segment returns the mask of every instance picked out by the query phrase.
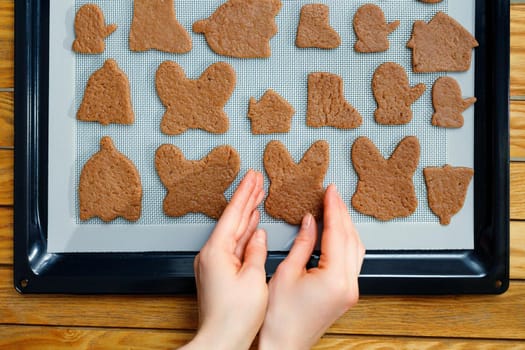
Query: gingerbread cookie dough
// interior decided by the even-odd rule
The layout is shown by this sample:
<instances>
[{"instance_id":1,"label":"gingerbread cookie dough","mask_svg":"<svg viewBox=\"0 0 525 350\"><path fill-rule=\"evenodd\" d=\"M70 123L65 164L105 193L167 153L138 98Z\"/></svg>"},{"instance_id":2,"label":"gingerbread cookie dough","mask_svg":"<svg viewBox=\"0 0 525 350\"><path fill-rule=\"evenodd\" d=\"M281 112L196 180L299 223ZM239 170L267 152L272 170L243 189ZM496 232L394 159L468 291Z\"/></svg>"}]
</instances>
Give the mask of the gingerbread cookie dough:
<instances>
[{"instance_id":1,"label":"gingerbread cookie dough","mask_svg":"<svg viewBox=\"0 0 525 350\"><path fill-rule=\"evenodd\" d=\"M286 133L290 131L292 118L295 113L294 108L283 98L273 90L268 90L263 96L259 102L254 98L250 98L248 114L248 117L251 121L252 133L258 135L263 134L282 133Z\"/></svg>"},{"instance_id":2,"label":"gingerbread cookie dough","mask_svg":"<svg viewBox=\"0 0 525 350\"><path fill-rule=\"evenodd\" d=\"M102 68L92 74L88 81L80 107L77 113L77 119L81 121L94 122L98 122L103 125L116 124L134 124L134 115L131 101L130 86L127 76L118 66L117 62L112 59L107 59Z\"/></svg>"},{"instance_id":3,"label":"gingerbread cookie dough","mask_svg":"<svg viewBox=\"0 0 525 350\"><path fill-rule=\"evenodd\" d=\"M236 84L236 73L229 64L222 62L216 63L207 68L197 80L187 79L183 69L176 62L166 61L159 66L156 75L156 86L157 92L163 104L167 109L161 123L161 131L168 135L178 135L190 128L204 130L216 134L225 133L229 128L229 119L223 109L233 92Z\"/></svg>"},{"instance_id":4,"label":"gingerbread cookie dough","mask_svg":"<svg viewBox=\"0 0 525 350\"><path fill-rule=\"evenodd\" d=\"M378 6L373 4L365 4L358 9L354 17L353 24L355 33L357 37L357 41L354 46L355 51L365 53L383 52L388 50L390 46L388 35L397 29L400 24L398 20L391 23L387 23L382 9Z\"/></svg>"},{"instance_id":5,"label":"gingerbread cookie dough","mask_svg":"<svg viewBox=\"0 0 525 350\"><path fill-rule=\"evenodd\" d=\"M114 24L106 26L103 12L97 5L91 4L85 4L76 13L74 26L76 38L73 43L73 50L78 53L91 54L99 54L104 52L105 48L105 38L112 34L118 27Z\"/></svg>"},{"instance_id":6,"label":"gingerbread cookie dough","mask_svg":"<svg viewBox=\"0 0 525 350\"><path fill-rule=\"evenodd\" d=\"M461 128L464 124L464 120L462 113L478 100L474 97L463 99L462 96L461 89L458 83L454 78L448 77L442 77L435 81L433 88L432 95L435 112L432 118L432 125L447 128Z\"/></svg>"},{"instance_id":7,"label":"gingerbread cookie dough","mask_svg":"<svg viewBox=\"0 0 525 350\"><path fill-rule=\"evenodd\" d=\"M433 3L439 3L443 1L444 0L418 0L425 3L435 4Z\"/></svg>"},{"instance_id":8,"label":"gingerbread cookie dough","mask_svg":"<svg viewBox=\"0 0 525 350\"><path fill-rule=\"evenodd\" d=\"M267 145L264 155L264 166L270 180L269 194L265 202L265 208L267 213L274 218L281 219L293 225L299 225L306 214L310 213L317 219L322 218L324 193L323 181L329 166L329 144L325 141L319 141L313 144L303 157L299 163L295 163L285 146L280 141L272 141Z\"/></svg>"},{"instance_id":9,"label":"gingerbread cookie dough","mask_svg":"<svg viewBox=\"0 0 525 350\"><path fill-rule=\"evenodd\" d=\"M301 10L299 24L296 39L296 46L300 48L308 48L335 49L341 45L341 39L338 33L330 26L329 15L329 6L322 4L309 4L303 6Z\"/></svg>"},{"instance_id":10,"label":"gingerbread cookie dough","mask_svg":"<svg viewBox=\"0 0 525 350\"><path fill-rule=\"evenodd\" d=\"M365 137L361 137L356 140L352 148L352 161L359 178L357 189L352 199L352 205L359 212L376 218L382 221L387 221L395 218L406 217L414 213L417 207L418 203L412 178L418 166L420 155L420 146L417 137L410 136L402 140L388 160L384 159L371 140Z\"/></svg>"},{"instance_id":11,"label":"gingerbread cookie dough","mask_svg":"<svg viewBox=\"0 0 525 350\"><path fill-rule=\"evenodd\" d=\"M87 161L82 170L79 183L79 193L80 219L84 221L96 217L108 222L120 217L130 221L137 221L141 216L142 188L139 174L133 163L125 156L116 149L110 137L101 138L100 150Z\"/></svg>"},{"instance_id":12,"label":"gingerbread cookie dough","mask_svg":"<svg viewBox=\"0 0 525 350\"><path fill-rule=\"evenodd\" d=\"M157 172L162 182L168 191L163 203L163 209L165 214L172 217L180 217L190 213L202 213L212 218L219 219L227 204L224 193L237 176L240 169L240 158L237 152L230 146L221 146L216 148L201 160L186 160L181 150L172 145L162 145L156 150L155 164Z\"/></svg>"}]
</instances>

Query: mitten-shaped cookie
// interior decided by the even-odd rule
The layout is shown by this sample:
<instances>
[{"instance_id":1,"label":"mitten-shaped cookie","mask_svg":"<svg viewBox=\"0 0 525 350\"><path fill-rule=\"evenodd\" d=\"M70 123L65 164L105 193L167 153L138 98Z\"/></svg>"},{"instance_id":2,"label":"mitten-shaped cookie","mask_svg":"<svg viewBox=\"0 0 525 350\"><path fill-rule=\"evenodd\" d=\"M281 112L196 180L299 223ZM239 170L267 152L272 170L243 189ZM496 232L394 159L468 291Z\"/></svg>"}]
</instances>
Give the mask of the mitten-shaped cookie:
<instances>
[{"instance_id":1,"label":"mitten-shaped cookie","mask_svg":"<svg viewBox=\"0 0 525 350\"><path fill-rule=\"evenodd\" d=\"M223 109L233 92L236 84L236 73L230 65L222 62L213 64L196 80L187 79L183 69L176 62L166 61L159 66L156 75L156 87L158 95L167 109L161 123L161 131L168 135L178 135L190 128L201 129L216 134L225 133L229 127L229 119Z\"/></svg>"},{"instance_id":2,"label":"mitten-shaped cookie","mask_svg":"<svg viewBox=\"0 0 525 350\"><path fill-rule=\"evenodd\" d=\"M98 217L106 222L112 221L118 217L122 217L130 221L137 221L141 214L142 188L139 174L133 163L125 156L116 149L110 137L102 137L100 144L100 150L87 161L82 170L79 182L79 195L80 219L84 221L94 217Z\"/></svg>"},{"instance_id":3,"label":"mitten-shaped cookie","mask_svg":"<svg viewBox=\"0 0 525 350\"><path fill-rule=\"evenodd\" d=\"M366 53L381 52L388 50L390 46L388 35L397 29L401 21L395 21L391 23L387 23L382 9L376 5L372 4L365 4L358 9L354 17L353 24L357 39L354 49L358 52Z\"/></svg>"},{"instance_id":4,"label":"mitten-shaped cookie","mask_svg":"<svg viewBox=\"0 0 525 350\"><path fill-rule=\"evenodd\" d=\"M134 0L134 11L129 38L130 51L146 51L152 49L172 53L185 53L191 51L192 47L192 43L191 38L188 33L177 20L173 0Z\"/></svg>"},{"instance_id":5,"label":"mitten-shaped cookie","mask_svg":"<svg viewBox=\"0 0 525 350\"><path fill-rule=\"evenodd\" d=\"M159 147L156 152L155 163L157 172L162 182L168 191L163 203L163 209L166 215L173 217L180 217L190 213L202 213L214 219L219 219L227 204L224 193L234 180L240 169L240 158L237 152L230 146L220 146L211 151L208 155L201 160L186 160L181 150L174 146L165 144Z\"/></svg>"},{"instance_id":6,"label":"mitten-shaped cookie","mask_svg":"<svg viewBox=\"0 0 525 350\"><path fill-rule=\"evenodd\" d=\"M276 34L278 30L275 19L280 10L282 5L280 0L229 0L219 7L208 19L200 20L194 23L193 30L196 33L204 33L209 46L214 52L221 55L242 58L265 58L271 56L270 39Z\"/></svg>"},{"instance_id":7,"label":"mitten-shaped cookie","mask_svg":"<svg viewBox=\"0 0 525 350\"><path fill-rule=\"evenodd\" d=\"M362 136L356 140L352 148L352 161L359 178L357 189L352 199L352 205L359 212L376 218L382 221L387 221L396 218L408 216L415 212L418 203L412 178L418 166L420 155L420 146L417 138L412 136L402 140L390 158L386 161L370 139Z\"/></svg>"},{"instance_id":8,"label":"mitten-shaped cookie","mask_svg":"<svg viewBox=\"0 0 525 350\"><path fill-rule=\"evenodd\" d=\"M463 99L462 96L461 89L456 80L450 77L442 77L435 81L433 88L432 95L435 112L432 118L432 124L435 126L449 128L461 128L464 124L464 120L462 113L478 100L474 97Z\"/></svg>"},{"instance_id":9,"label":"mitten-shaped cookie","mask_svg":"<svg viewBox=\"0 0 525 350\"><path fill-rule=\"evenodd\" d=\"M96 54L103 53L105 49L105 38L112 34L118 27L114 24L106 26L103 12L97 5L91 4L85 4L77 12L74 25L76 37L73 43L73 50L79 53L92 54Z\"/></svg>"},{"instance_id":10,"label":"mitten-shaped cookie","mask_svg":"<svg viewBox=\"0 0 525 350\"><path fill-rule=\"evenodd\" d=\"M280 141L272 141L267 145L264 155L264 166L270 180L269 194L265 202L265 208L268 214L274 218L281 219L293 225L299 225L306 214L310 213L317 219L322 218L324 191L323 183L329 164L329 144L325 141L319 141L313 144L303 157L299 163L295 163L285 146Z\"/></svg>"},{"instance_id":11,"label":"mitten-shaped cookie","mask_svg":"<svg viewBox=\"0 0 525 350\"><path fill-rule=\"evenodd\" d=\"M341 40L339 34L330 26L329 17L329 6L322 4L310 4L302 6L296 40L296 46L300 48L311 48L334 49L340 46Z\"/></svg>"},{"instance_id":12,"label":"mitten-shaped cookie","mask_svg":"<svg viewBox=\"0 0 525 350\"><path fill-rule=\"evenodd\" d=\"M419 84L414 87L410 87L408 77L403 67L393 62L387 62L378 67L373 76L372 87L373 91L378 107L375 112L375 119L377 123L385 125L400 125L409 123L413 117L411 106L414 102L422 96L426 89L425 84Z\"/></svg>"}]
</instances>

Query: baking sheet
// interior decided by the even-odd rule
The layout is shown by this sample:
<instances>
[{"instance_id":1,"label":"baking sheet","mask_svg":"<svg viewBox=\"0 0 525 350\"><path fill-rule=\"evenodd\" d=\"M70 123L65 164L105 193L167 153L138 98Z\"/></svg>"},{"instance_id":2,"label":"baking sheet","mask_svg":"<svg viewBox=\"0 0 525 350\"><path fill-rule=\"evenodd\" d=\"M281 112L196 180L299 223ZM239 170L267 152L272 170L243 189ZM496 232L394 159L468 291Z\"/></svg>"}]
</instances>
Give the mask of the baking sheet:
<instances>
[{"instance_id":1,"label":"baking sheet","mask_svg":"<svg viewBox=\"0 0 525 350\"><path fill-rule=\"evenodd\" d=\"M202 215L194 214L178 219L168 218L161 212L165 191L154 170L154 152L162 143L171 143L180 147L188 158L199 159L219 144L232 144L241 154L242 164L240 176L227 193L228 198L246 170L252 168L263 171L262 155L268 140L279 139L285 143L297 161L311 144L320 139L329 140L331 148L331 164L325 183L336 183L347 204L355 190L357 179L350 160L350 150L355 138L364 135L370 137L387 157L404 136L417 135L422 145L422 158L414 179L419 199L418 210L411 217L382 224L350 209L367 249L471 249L473 245L473 193L471 184L464 208L448 227L442 227L428 207L422 169L427 166L456 165L472 167L474 151L473 122L474 108L465 111L465 125L462 129L449 131L432 127L430 123L432 112L430 95L432 83L443 74L412 74L410 67L411 52L405 46L415 19L430 20L439 9L447 12L473 33L475 22L475 1L446 0L438 5L426 5L413 0L389 1L322 1L331 7L331 24L341 35L343 43L339 49L330 51L296 49L294 42L300 8L308 1L283 1L283 8L276 20L280 31L272 40L272 58L265 60L238 60L215 55L207 46L203 36L191 33L191 24L198 19L208 17L223 0L176 1L177 18L192 36L194 47L190 54L178 55L157 52L131 53L126 45L132 13L132 1L88 1L97 4L104 10L107 23L118 23L119 29L106 40L106 53L97 56L75 55L71 50L75 9L87 1L51 2L50 39L49 201L48 250L54 252L196 251L201 247L213 227L213 221ZM213 62L225 61L233 65L238 75L237 88L225 109L230 118L231 128L227 134L218 136L199 131L190 131L180 136L172 137L161 134L158 126L165 110L155 93L154 78L157 66L165 60L173 60L182 65L189 77L196 78ZM77 186L81 167L98 149L99 140L104 134L112 137L118 149L136 164L141 174L144 192L143 215L138 223L132 224L120 219L111 224L103 224L97 219L82 224L78 219ZM136 122L133 126L104 126L76 122L75 115L88 78L108 58L115 58L130 79ZM310 71L327 71L341 75L345 82L345 96L364 116L364 125L356 130L312 129L305 126L307 77ZM413 105L414 119L408 126L394 127L378 126L373 119L375 104L370 88L371 78L375 68L385 61L394 61L406 67L412 85L424 81L428 91ZM388 21L402 19L401 27L390 36L391 49L385 53L364 55L353 52L355 37L351 24L354 12L361 4L374 2L383 8ZM259 98L269 88L276 90L292 104L297 111L289 135L252 136L246 115L249 96ZM297 229L266 216L263 210L262 225L269 233L269 250L289 250ZM474 96L474 68L474 63L468 73L450 74L460 81L464 96Z\"/></svg>"}]
</instances>

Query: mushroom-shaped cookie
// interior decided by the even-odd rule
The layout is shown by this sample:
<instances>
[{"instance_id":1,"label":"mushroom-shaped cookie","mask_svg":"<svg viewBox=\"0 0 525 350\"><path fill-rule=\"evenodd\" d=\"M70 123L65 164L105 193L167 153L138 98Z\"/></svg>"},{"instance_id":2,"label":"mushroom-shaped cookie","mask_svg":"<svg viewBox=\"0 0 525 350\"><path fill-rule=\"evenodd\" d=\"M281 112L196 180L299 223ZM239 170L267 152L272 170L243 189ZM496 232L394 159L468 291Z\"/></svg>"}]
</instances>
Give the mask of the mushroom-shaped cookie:
<instances>
[{"instance_id":1,"label":"mushroom-shaped cookie","mask_svg":"<svg viewBox=\"0 0 525 350\"><path fill-rule=\"evenodd\" d=\"M354 47L357 52L367 53L380 52L388 50L390 46L388 35L397 29L401 21L395 21L391 23L387 23L382 9L376 5L372 4L365 4L358 9L354 17L353 24L355 33L357 37L357 41Z\"/></svg>"},{"instance_id":2,"label":"mushroom-shaped cookie","mask_svg":"<svg viewBox=\"0 0 525 350\"><path fill-rule=\"evenodd\" d=\"M464 120L462 113L478 100L474 97L463 99L461 89L458 83L454 78L448 77L442 77L435 81L433 88L432 95L435 112L432 118L432 124L435 126L449 128L461 128L464 124Z\"/></svg>"},{"instance_id":3,"label":"mushroom-shaped cookie","mask_svg":"<svg viewBox=\"0 0 525 350\"><path fill-rule=\"evenodd\" d=\"M114 24L106 26L103 12L97 5L91 4L85 4L76 13L74 26L75 30L76 38L73 43L73 49L75 52L89 54L96 54L103 53L105 49L105 38L112 34L118 27Z\"/></svg>"},{"instance_id":4,"label":"mushroom-shaped cookie","mask_svg":"<svg viewBox=\"0 0 525 350\"><path fill-rule=\"evenodd\" d=\"M339 47L341 43L341 39L338 33L330 26L329 19L329 6L322 4L310 4L302 6L296 40L296 46L300 48L310 48L333 49Z\"/></svg>"},{"instance_id":5,"label":"mushroom-shaped cookie","mask_svg":"<svg viewBox=\"0 0 525 350\"><path fill-rule=\"evenodd\" d=\"M84 221L97 216L105 222L112 221L118 217L122 217L130 221L137 221L141 215L142 187L139 174L133 163L125 156L116 149L110 137L102 137L100 144L100 150L87 161L82 170L79 183L79 195L80 219Z\"/></svg>"},{"instance_id":6,"label":"mushroom-shaped cookie","mask_svg":"<svg viewBox=\"0 0 525 350\"><path fill-rule=\"evenodd\" d=\"M251 121L252 133L257 135L262 134L285 133L290 131L292 118L295 113L294 108L283 98L273 90L268 90L258 102L254 97L250 98L248 116Z\"/></svg>"}]
</instances>

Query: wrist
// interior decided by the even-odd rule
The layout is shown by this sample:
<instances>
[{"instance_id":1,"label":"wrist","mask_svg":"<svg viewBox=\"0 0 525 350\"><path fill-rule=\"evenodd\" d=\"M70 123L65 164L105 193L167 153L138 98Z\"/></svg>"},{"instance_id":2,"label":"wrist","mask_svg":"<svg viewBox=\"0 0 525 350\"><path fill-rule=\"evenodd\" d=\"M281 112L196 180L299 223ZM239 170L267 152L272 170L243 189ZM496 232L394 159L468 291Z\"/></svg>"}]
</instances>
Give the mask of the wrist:
<instances>
[{"instance_id":1,"label":"wrist","mask_svg":"<svg viewBox=\"0 0 525 350\"><path fill-rule=\"evenodd\" d=\"M282 349L299 350L310 350L312 346L306 344L305 345L306 341L295 341L298 339L291 339L294 337L286 336L273 336L267 333L261 332L260 336L259 334L258 350L278 350Z\"/></svg>"},{"instance_id":2,"label":"wrist","mask_svg":"<svg viewBox=\"0 0 525 350\"><path fill-rule=\"evenodd\" d=\"M245 339L239 339L226 333L214 332L209 330L199 329L195 336L188 344L180 349L187 350L206 350L210 349L219 350L228 350L235 349L244 350L244 349L248 350L251 344L251 341L247 343Z\"/></svg>"}]
</instances>

